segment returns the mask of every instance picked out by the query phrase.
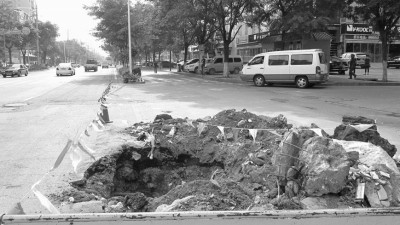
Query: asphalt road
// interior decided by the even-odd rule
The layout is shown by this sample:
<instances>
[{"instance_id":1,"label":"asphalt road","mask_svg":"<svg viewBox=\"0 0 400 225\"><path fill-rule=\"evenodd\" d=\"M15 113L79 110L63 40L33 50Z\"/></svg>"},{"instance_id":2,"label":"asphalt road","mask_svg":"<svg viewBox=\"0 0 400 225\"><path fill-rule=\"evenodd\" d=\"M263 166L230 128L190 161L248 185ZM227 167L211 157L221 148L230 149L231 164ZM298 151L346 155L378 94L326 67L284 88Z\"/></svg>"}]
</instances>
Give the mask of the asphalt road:
<instances>
[{"instance_id":1,"label":"asphalt road","mask_svg":"<svg viewBox=\"0 0 400 225\"><path fill-rule=\"evenodd\" d=\"M97 72L85 73L81 67L74 76L56 77L54 69L38 72L32 72L26 77L0 79L0 199L0 214L6 211L11 205L25 197L21 204L27 213L48 213L39 203L30 190L31 185L40 179L52 166L68 140L74 138L83 131L90 121L96 117L96 113L99 109L98 99L111 80L115 82L108 99L110 117L114 122L111 126L125 127L136 122L153 120L156 114L169 113L174 117L189 118L194 119L215 114L222 110L234 108L238 110L246 109L251 112L271 116L284 114L292 124L299 125L308 125L315 123L332 135L335 126L340 124L343 115L359 115L376 119L379 131L383 136L400 148L400 87L368 87L360 86L356 87L342 86L316 87L309 89L298 89L292 86L255 87L251 84L232 84L164 72L155 75L150 72L143 73L146 84L124 84L116 80L115 69L101 69ZM72 178L71 160L67 156L61 166L46 177L37 188L46 195L61 190ZM17 102L18 107L4 107Z\"/></svg>"}]
</instances>

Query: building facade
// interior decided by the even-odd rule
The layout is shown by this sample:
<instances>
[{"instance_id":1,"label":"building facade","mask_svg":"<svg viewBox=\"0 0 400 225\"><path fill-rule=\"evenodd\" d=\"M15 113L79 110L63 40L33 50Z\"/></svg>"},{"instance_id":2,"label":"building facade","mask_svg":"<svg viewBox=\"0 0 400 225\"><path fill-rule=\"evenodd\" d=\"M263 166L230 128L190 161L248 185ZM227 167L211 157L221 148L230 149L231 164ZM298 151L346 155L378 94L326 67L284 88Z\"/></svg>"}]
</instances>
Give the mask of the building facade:
<instances>
[{"instance_id":1,"label":"building facade","mask_svg":"<svg viewBox=\"0 0 400 225\"><path fill-rule=\"evenodd\" d=\"M379 33L373 29L371 25L366 23L355 23L352 21L344 18L336 19L336 23L332 24L328 26L326 32L318 32L301 35L302 36L288 34L283 37L281 34L270 32L265 28L263 29L252 28L242 24L241 31L239 31L235 41L234 51L243 58L244 62L248 62L253 56L259 53L271 51L304 49L317 48L323 50L329 59L329 56L340 56L346 52L364 52L369 54L371 58L371 62L382 62L382 44L379 38ZM396 56L400 55L400 35L390 40L389 49L389 56ZM400 23L396 28L400 34Z\"/></svg>"},{"instance_id":2,"label":"building facade","mask_svg":"<svg viewBox=\"0 0 400 225\"><path fill-rule=\"evenodd\" d=\"M12 6L14 9L14 11L18 20L22 23L26 22L27 21L34 21L35 19L36 13L35 15L36 9L36 1L34 0L9 0L12 2Z\"/></svg>"}]
</instances>

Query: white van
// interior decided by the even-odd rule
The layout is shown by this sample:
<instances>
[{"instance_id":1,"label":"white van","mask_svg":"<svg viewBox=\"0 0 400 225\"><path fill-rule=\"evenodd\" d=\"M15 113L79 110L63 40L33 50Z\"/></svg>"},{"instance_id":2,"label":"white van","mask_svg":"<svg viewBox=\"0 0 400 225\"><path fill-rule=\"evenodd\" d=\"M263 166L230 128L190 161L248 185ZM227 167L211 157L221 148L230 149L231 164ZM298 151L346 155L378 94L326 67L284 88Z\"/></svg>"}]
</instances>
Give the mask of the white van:
<instances>
[{"instance_id":1,"label":"white van","mask_svg":"<svg viewBox=\"0 0 400 225\"><path fill-rule=\"evenodd\" d=\"M223 64L223 56L216 56L213 61L209 62L211 63L206 63L204 69L205 73L210 73L208 74L212 75L218 72L223 72L224 65ZM228 68L231 73L238 74L241 70L243 67L243 61L241 57L242 56L229 56L228 63Z\"/></svg>"},{"instance_id":2,"label":"white van","mask_svg":"<svg viewBox=\"0 0 400 225\"><path fill-rule=\"evenodd\" d=\"M324 53L321 49L310 49L306 50L299 50L277 51L262 53L255 56L244 66L241 72L241 79L244 81L254 82L255 86L263 86L266 84L271 85L274 83L294 83L299 88L313 87L316 84L325 83L328 79L328 68Z\"/></svg>"}]
</instances>

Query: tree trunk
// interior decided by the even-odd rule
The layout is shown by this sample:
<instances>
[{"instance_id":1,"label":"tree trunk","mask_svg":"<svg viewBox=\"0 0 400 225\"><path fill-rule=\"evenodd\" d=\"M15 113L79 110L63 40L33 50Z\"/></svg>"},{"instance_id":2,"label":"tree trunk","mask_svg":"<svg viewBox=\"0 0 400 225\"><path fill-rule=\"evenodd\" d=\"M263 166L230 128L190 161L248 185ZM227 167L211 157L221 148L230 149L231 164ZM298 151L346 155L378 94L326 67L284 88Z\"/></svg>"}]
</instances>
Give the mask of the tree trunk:
<instances>
[{"instance_id":1,"label":"tree trunk","mask_svg":"<svg viewBox=\"0 0 400 225\"><path fill-rule=\"evenodd\" d=\"M8 48L9 58L9 64L12 64L12 48Z\"/></svg>"},{"instance_id":2,"label":"tree trunk","mask_svg":"<svg viewBox=\"0 0 400 225\"><path fill-rule=\"evenodd\" d=\"M380 35L381 35L382 43L382 63L383 69L382 80L383 82L387 82L388 81L387 76L387 56L388 50L387 37L386 32L387 31L383 30Z\"/></svg>"},{"instance_id":3,"label":"tree trunk","mask_svg":"<svg viewBox=\"0 0 400 225\"><path fill-rule=\"evenodd\" d=\"M188 51L189 44L185 44L184 55L184 59L183 68L186 64Z\"/></svg>"},{"instance_id":4,"label":"tree trunk","mask_svg":"<svg viewBox=\"0 0 400 225\"><path fill-rule=\"evenodd\" d=\"M172 53L170 49L170 51L169 54L170 52L169 57L169 69L171 72L172 68Z\"/></svg>"},{"instance_id":5,"label":"tree trunk","mask_svg":"<svg viewBox=\"0 0 400 225\"><path fill-rule=\"evenodd\" d=\"M26 50L21 50L23 62L24 66L26 63Z\"/></svg>"},{"instance_id":6,"label":"tree trunk","mask_svg":"<svg viewBox=\"0 0 400 225\"><path fill-rule=\"evenodd\" d=\"M153 54L153 63L154 73L157 73L156 60L156 52L154 49Z\"/></svg>"},{"instance_id":7,"label":"tree trunk","mask_svg":"<svg viewBox=\"0 0 400 225\"><path fill-rule=\"evenodd\" d=\"M43 51L42 54L42 58L43 64L46 64L47 52L48 51Z\"/></svg>"},{"instance_id":8,"label":"tree trunk","mask_svg":"<svg viewBox=\"0 0 400 225\"><path fill-rule=\"evenodd\" d=\"M230 77L229 64L228 65L229 57L229 45L231 43L225 40L224 41L224 59L223 66L224 64L223 72L223 76L226 77Z\"/></svg>"}]
</instances>

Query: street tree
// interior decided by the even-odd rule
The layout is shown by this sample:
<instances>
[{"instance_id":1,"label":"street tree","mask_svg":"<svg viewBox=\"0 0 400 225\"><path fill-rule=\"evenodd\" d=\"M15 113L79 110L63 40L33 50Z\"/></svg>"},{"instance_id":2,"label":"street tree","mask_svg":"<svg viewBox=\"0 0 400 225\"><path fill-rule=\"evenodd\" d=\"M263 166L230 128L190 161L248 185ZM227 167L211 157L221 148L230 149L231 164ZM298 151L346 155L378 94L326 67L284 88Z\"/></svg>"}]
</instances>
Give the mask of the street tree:
<instances>
[{"instance_id":1,"label":"street tree","mask_svg":"<svg viewBox=\"0 0 400 225\"><path fill-rule=\"evenodd\" d=\"M230 73L228 65L229 54L230 52L229 46L235 38L241 26L235 29L238 23L244 21L244 13L252 8L255 2L251 0L219 0L217 1L212 1L211 5L211 9L214 16L217 22L216 23L217 28L221 35L223 41L224 49L224 68L223 73L225 77L229 77L229 73Z\"/></svg>"},{"instance_id":2,"label":"street tree","mask_svg":"<svg viewBox=\"0 0 400 225\"><path fill-rule=\"evenodd\" d=\"M111 50L116 58L124 64L126 64L128 60L128 21L127 16L128 8L126 1L114 0L97 0L96 3L90 6L83 6L88 12L88 14L99 20L99 22L95 29L94 36L104 41L103 49L107 51ZM148 47L151 43L148 34L151 33L152 27L151 23L153 14L153 7L151 4L138 2L132 7L131 5L131 34L134 50L132 51L133 55L137 53L139 49L148 49ZM114 46L111 49L110 46Z\"/></svg>"},{"instance_id":3,"label":"street tree","mask_svg":"<svg viewBox=\"0 0 400 225\"><path fill-rule=\"evenodd\" d=\"M50 50L56 48L56 39L59 35L58 30L58 26L48 21L47 22L43 22L39 21L38 23L39 37L39 47L41 52L42 60L43 63L46 64L47 55Z\"/></svg>"},{"instance_id":4,"label":"street tree","mask_svg":"<svg viewBox=\"0 0 400 225\"><path fill-rule=\"evenodd\" d=\"M272 34L280 34L283 41L289 36L307 35L313 32L320 31L324 31L327 29L327 25L331 24L337 17L347 6L346 0L266 0L259 0L254 4L253 11L247 15L246 20L247 23L252 26L266 26ZM284 44L281 48L285 48Z\"/></svg>"},{"instance_id":5,"label":"street tree","mask_svg":"<svg viewBox=\"0 0 400 225\"><path fill-rule=\"evenodd\" d=\"M394 36L397 35L396 26L398 24L400 16L400 0L351 0L353 10L353 11L347 15L356 22L359 20L367 22L373 26L375 30L379 31L379 38L382 44L382 62L383 68L382 81L387 82L387 68L388 46L389 43Z\"/></svg>"},{"instance_id":6,"label":"street tree","mask_svg":"<svg viewBox=\"0 0 400 225\"><path fill-rule=\"evenodd\" d=\"M15 14L13 14L12 2L10 1L0 0L0 29L2 34L1 37L2 43L5 43L5 46L7 50L3 49L4 59L4 63L6 60L6 53L8 50L9 63L12 63L12 50L14 46L14 43L17 38L15 35L6 34L6 36L4 33L15 28L19 25L19 21L15 19Z\"/></svg>"},{"instance_id":7,"label":"street tree","mask_svg":"<svg viewBox=\"0 0 400 225\"><path fill-rule=\"evenodd\" d=\"M22 55L23 63L24 64L26 64L26 56L27 50L30 46L34 46L36 42L37 35L37 31L33 26L33 24L28 21L18 26L18 30L22 30L23 27L27 28L30 30L29 34L18 34L14 40L14 45L18 48Z\"/></svg>"}]
</instances>

